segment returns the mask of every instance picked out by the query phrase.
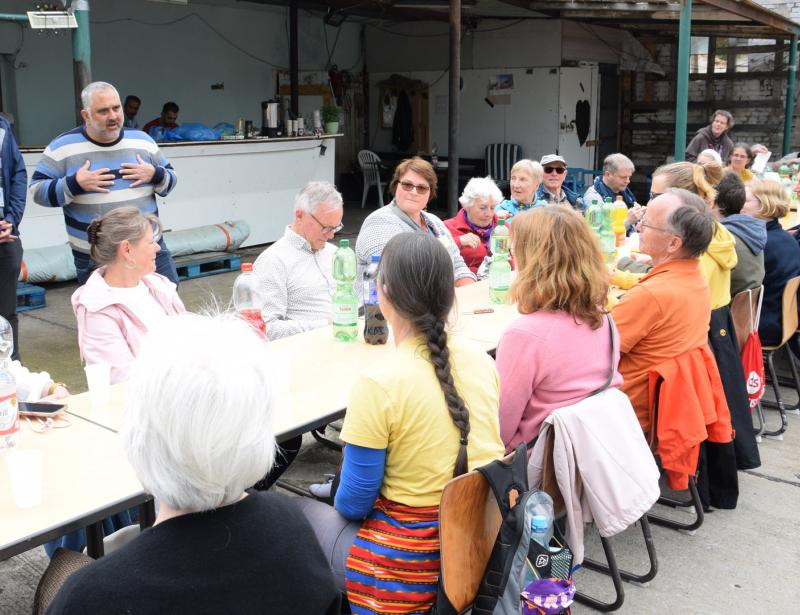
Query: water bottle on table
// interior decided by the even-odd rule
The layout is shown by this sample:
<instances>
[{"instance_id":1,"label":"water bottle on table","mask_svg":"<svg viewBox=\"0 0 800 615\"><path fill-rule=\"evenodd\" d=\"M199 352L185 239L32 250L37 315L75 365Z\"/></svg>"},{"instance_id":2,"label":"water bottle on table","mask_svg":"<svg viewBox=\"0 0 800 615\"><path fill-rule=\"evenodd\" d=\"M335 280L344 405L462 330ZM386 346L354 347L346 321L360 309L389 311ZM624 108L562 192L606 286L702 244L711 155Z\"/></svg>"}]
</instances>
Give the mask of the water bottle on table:
<instances>
[{"instance_id":1,"label":"water bottle on table","mask_svg":"<svg viewBox=\"0 0 800 615\"><path fill-rule=\"evenodd\" d=\"M388 339L388 329L386 321L382 314L378 303L377 290L377 274L380 255L372 255L370 263L364 272L363 287L363 299L365 314L364 339L367 344L385 344Z\"/></svg>"},{"instance_id":2,"label":"water bottle on table","mask_svg":"<svg viewBox=\"0 0 800 615\"><path fill-rule=\"evenodd\" d=\"M616 252L616 239L613 227L613 205L609 196L604 199L601 211L601 219L600 238L601 248L604 258L606 264L613 264Z\"/></svg>"},{"instance_id":3,"label":"water bottle on table","mask_svg":"<svg viewBox=\"0 0 800 615\"><path fill-rule=\"evenodd\" d=\"M236 278L233 288L233 300L235 308L240 317L260 333L266 340L266 325L263 319L262 311L265 303L265 296L258 279L254 272L252 263L242 263L240 275Z\"/></svg>"},{"instance_id":4,"label":"water bottle on table","mask_svg":"<svg viewBox=\"0 0 800 615\"><path fill-rule=\"evenodd\" d=\"M334 256L333 265L333 276L336 283L336 288L332 300L332 319L334 336L337 341L348 342L353 342L357 339L358 299L353 288L357 271L357 263L355 254L349 246L349 240L342 239Z\"/></svg>"},{"instance_id":5,"label":"water bottle on table","mask_svg":"<svg viewBox=\"0 0 800 615\"><path fill-rule=\"evenodd\" d=\"M511 281L511 266L509 260L510 238L508 228L505 224L505 220L500 219L490 237L490 247L492 254L492 261L489 267L489 277L490 297L491 303L502 304L508 303L508 298Z\"/></svg>"}]
</instances>

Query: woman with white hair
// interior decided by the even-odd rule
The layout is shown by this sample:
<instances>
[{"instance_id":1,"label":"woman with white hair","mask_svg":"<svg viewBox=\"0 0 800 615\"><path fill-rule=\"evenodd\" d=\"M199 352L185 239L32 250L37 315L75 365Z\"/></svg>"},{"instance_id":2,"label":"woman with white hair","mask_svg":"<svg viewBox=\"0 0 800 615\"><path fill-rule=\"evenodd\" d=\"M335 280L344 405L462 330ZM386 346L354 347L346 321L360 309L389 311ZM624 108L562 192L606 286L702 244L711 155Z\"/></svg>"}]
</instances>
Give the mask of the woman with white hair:
<instances>
[{"instance_id":1,"label":"woman with white hair","mask_svg":"<svg viewBox=\"0 0 800 615\"><path fill-rule=\"evenodd\" d=\"M543 168L539 162L527 159L521 159L512 166L510 181L511 198L503 201L496 209L498 217L508 219L521 212L533 207L535 202L535 195L544 177Z\"/></svg>"},{"instance_id":2,"label":"woman with white hair","mask_svg":"<svg viewBox=\"0 0 800 615\"><path fill-rule=\"evenodd\" d=\"M489 243L491 234L497 223L495 208L503 199L502 193L490 177L469 179L459 200L462 208L454 217L443 221L455 241L466 264L473 273L477 273L478 269L486 256L491 254Z\"/></svg>"},{"instance_id":3,"label":"woman with white hair","mask_svg":"<svg viewBox=\"0 0 800 615\"><path fill-rule=\"evenodd\" d=\"M126 545L75 573L66 581L47 612L51 615L78 613L339 613L340 596L311 527L290 498L272 492L245 493L273 462L276 449L273 422L275 411L272 393L273 374L263 340L245 323L235 318L182 315L153 329L143 344L131 371L120 441L145 490L160 504L155 524Z\"/></svg>"},{"instance_id":4,"label":"woman with white hair","mask_svg":"<svg viewBox=\"0 0 800 615\"><path fill-rule=\"evenodd\" d=\"M720 154L716 151L712 149L705 149L698 154L697 158L696 163L703 166L707 164L714 163L724 167Z\"/></svg>"}]
</instances>

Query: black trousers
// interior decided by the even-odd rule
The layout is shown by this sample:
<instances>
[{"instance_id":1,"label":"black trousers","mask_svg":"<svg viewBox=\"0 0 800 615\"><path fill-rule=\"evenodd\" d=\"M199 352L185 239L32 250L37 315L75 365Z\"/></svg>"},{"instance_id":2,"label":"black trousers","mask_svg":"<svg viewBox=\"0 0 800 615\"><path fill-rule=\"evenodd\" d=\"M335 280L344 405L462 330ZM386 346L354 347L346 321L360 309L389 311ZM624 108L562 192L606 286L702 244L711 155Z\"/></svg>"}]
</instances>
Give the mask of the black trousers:
<instances>
[{"instance_id":1,"label":"black trousers","mask_svg":"<svg viewBox=\"0 0 800 615\"><path fill-rule=\"evenodd\" d=\"M21 267L23 250L21 242L18 238L14 242L0 243L0 314L10 323L13 332L14 342L12 360L20 360L19 348L18 319L16 311L17 303L16 289Z\"/></svg>"}]
</instances>

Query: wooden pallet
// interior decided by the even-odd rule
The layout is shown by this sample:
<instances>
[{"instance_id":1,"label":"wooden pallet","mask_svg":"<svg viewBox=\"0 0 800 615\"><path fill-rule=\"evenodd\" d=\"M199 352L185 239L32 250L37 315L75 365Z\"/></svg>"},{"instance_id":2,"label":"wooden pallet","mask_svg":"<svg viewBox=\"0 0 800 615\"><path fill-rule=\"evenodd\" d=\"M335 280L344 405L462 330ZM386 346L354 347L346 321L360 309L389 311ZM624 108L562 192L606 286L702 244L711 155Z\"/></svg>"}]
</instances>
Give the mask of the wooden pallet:
<instances>
[{"instance_id":1,"label":"wooden pallet","mask_svg":"<svg viewBox=\"0 0 800 615\"><path fill-rule=\"evenodd\" d=\"M27 283L18 283L17 290L17 312L25 311L42 308L46 306L45 293L45 289L39 286L32 285Z\"/></svg>"},{"instance_id":2,"label":"wooden pallet","mask_svg":"<svg viewBox=\"0 0 800 615\"><path fill-rule=\"evenodd\" d=\"M241 270L241 258L239 255L222 252L211 252L201 254L175 258L175 264L180 279L184 280Z\"/></svg>"}]
</instances>

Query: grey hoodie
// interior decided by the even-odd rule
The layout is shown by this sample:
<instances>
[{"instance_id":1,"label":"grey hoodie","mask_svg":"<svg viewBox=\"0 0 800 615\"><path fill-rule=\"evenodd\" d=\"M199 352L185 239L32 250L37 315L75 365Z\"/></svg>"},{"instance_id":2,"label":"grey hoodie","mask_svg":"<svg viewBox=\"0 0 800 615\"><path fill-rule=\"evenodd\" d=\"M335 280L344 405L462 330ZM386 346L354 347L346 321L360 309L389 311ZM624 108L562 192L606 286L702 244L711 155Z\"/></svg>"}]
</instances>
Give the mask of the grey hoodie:
<instances>
[{"instance_id":1,"label":"grey hoodie","mask_svg":"<svg viewBox=\"0 0 800 615\"><path fill-rule=\"evenodd\" d=\"M718 152L722 159L723 165L727 164L728 160L733 149L734 144L728 135L727 131L717 138L714 137L710 125L698 130L686 149L686 161L695 162L698 155L705 149L712 149Z\"/></svg>"},{"instance_id":2,"label":"grey hoodie","mask_svg":"<svg viewBox=\"0 0 800 615\"><path fill-rule=\"evenodd\" d=\"M737 266L731 271L731 296L747 289L759 287L763 282L764 276L764 248L767 240L766 225L764 221L742 214L734 214L719 221L735 236L736 242Z\"/></svg>"}]
</instances>

